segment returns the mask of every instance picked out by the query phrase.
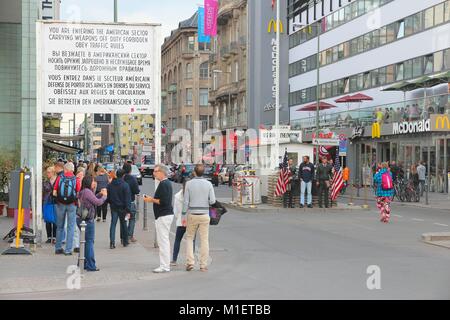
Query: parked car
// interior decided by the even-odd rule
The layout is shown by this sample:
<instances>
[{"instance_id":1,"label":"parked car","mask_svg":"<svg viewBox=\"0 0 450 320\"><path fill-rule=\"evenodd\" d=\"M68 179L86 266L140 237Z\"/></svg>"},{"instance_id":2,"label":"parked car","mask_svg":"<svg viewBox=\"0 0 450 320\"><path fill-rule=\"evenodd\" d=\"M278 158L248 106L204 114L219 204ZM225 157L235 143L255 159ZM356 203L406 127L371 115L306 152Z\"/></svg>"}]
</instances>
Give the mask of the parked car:
<instances>
[{"instance_id":1,"label":"parked car","mask_svg":"<svg viewBox=\"0 0 450 320\"><path fill-rule=\"evenodd\" d=\"M219 183L222 184L227 183L229 179L229 168L227 166L223 166L220 170L218 175Z\"/></svg>"},{"instance_id":2,"label":"parked car","mask_svg":"<svg viewBox=\"0 0 450 320\"><path fill-rule=\"evenodd\" d=\"M132 170L130 174L132 176L136 177L137 180L139 185L142 185L142 175L137 166L136 165L132 165Z\"/></svg>"}]
</instances>

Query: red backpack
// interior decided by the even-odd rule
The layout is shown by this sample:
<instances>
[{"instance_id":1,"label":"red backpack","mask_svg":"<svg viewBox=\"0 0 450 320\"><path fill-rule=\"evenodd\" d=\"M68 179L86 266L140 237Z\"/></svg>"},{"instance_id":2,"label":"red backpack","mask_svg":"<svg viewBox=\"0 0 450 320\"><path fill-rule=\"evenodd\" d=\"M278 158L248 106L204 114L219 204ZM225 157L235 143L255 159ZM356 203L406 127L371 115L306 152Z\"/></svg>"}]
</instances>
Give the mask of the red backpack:
<instances>
[{"instance_id":1,"label":"red backpack","mask_svg":"<svg viewBox=\"0 0 450 320\"><path fill-rule=\"evenodd\" d=\"M386 172L382 174L381 185L383 190L391 190L393 187L393 181L391 176L389 172L387 170Z\"/></svg>"}]
</instances>

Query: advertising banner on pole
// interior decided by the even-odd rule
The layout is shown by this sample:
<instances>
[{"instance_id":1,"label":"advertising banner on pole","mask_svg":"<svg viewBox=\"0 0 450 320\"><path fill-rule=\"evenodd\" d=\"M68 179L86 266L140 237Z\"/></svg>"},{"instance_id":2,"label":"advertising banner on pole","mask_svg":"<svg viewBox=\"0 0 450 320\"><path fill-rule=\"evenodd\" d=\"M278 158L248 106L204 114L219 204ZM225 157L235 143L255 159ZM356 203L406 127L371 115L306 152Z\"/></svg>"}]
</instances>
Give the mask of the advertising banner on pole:
<instances>
[{"instance_id":1,"label":"advertising banner on pole","mask_svg":"<svg viewBox=\"0 0 450 320\"><path fill-rule=\"evenodd\" d=\"M219 3L218 5L218 0L205 0L204 4L205 12L205 16L204 31L205 35L214 36L218 35L217 34L217 25L218 11Z\"/></svg>"},{"instance_id":2,"label":"advertising banner on pole","mask_svg":"<svg viewBox=\"0 0 450 320\"><path fill-rule=\"evenodd\" d=\"M203 7L199 7L198 10L198 42L201 43L210 43L210 36L205 35L205 23L204 25L205 19L205 12Z\"/></svg>"},{"instance_id":3,"label":"advertising banner on pole","mask_svg":"<svg viewBox=\"0 0 450 320\"><path fill-rule=\"evenodd\" d=\"M158 97L160 93L159 66L160 47L158 41L159 25L145 24L70 23L50 21L38 22L40 38L36 41L41 42L40 49L41 80L38 90L42 90L42 112L68 113L143 114L154 114L156 109Z\"/></svg>"}]
</instances>

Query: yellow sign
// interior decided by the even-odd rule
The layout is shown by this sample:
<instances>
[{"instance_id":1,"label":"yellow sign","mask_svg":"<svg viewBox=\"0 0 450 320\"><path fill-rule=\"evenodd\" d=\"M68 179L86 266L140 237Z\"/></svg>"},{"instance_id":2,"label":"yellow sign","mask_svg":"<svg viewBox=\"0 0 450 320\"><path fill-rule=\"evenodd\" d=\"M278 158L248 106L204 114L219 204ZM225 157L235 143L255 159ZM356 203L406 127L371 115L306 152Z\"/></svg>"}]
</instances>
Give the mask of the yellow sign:
<instances>
[{"instance_id":1,"label":"yellow sign","mask_svg":"<svg viewBox=\"0 0 450 320\"><path fill-rule=\"evenodd\" d=\"M431 115L431 120L433 127L432 126L432 131L450 131L450 119L449 115Z\"/></svg>"},{"instance_id":2,"label":"yellow sign","mask_svg":"<svg viewBox=\"0 0 450 320\"><path fill-rule=\"evenodd\" d=\"M269 22L267 30L268 33L274 32L277 33L279 28L280 33L283 33L283 24L281 20L279 20L278 27L276 21L276 20L272 18Z\"/></svg>"},{"instance_id":3,"label":"yellow sign","mask_svg":"<svg viewBox=\"0 0 450 320\"><path fill-rule=\"evenodd\" d=\"M380 138L381 136L381 128L379 123L378 122L374 122L376 123L373 123L372 128L372 138Z\"/></svg>"}]
</instances>

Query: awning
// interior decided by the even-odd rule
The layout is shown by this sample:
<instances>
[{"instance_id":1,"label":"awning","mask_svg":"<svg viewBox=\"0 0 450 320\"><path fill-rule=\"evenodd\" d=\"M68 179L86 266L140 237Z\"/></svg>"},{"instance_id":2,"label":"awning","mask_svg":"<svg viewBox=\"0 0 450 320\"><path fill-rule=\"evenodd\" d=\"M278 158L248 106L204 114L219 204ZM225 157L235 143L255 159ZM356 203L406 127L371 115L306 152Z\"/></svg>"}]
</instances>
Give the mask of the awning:
<instances>
[{"instance_id":1,"label":"awning","mask_svg":"<svg viewBox=\"0 0 450 320\"><path fill-rule=\"evenodd\" d=\"M43 138L44 140L59 141L80 141L84 140L84 135L76 135L66 136L55 134L47 133L43 133Z\"/></svg>"},{"instance_id":2,"label":"awning","mask_svg":"<svg viewBox=\"0 0 450 320\"><path fill-rule=\"evenodd\" d=\"M76 154L84 150L77 148L76 148L66 145L49 141L43 140L43 144L45 148L46 147L52 150L59 152L63 152L69 154Z\"/></svg>"}]
</instances>

